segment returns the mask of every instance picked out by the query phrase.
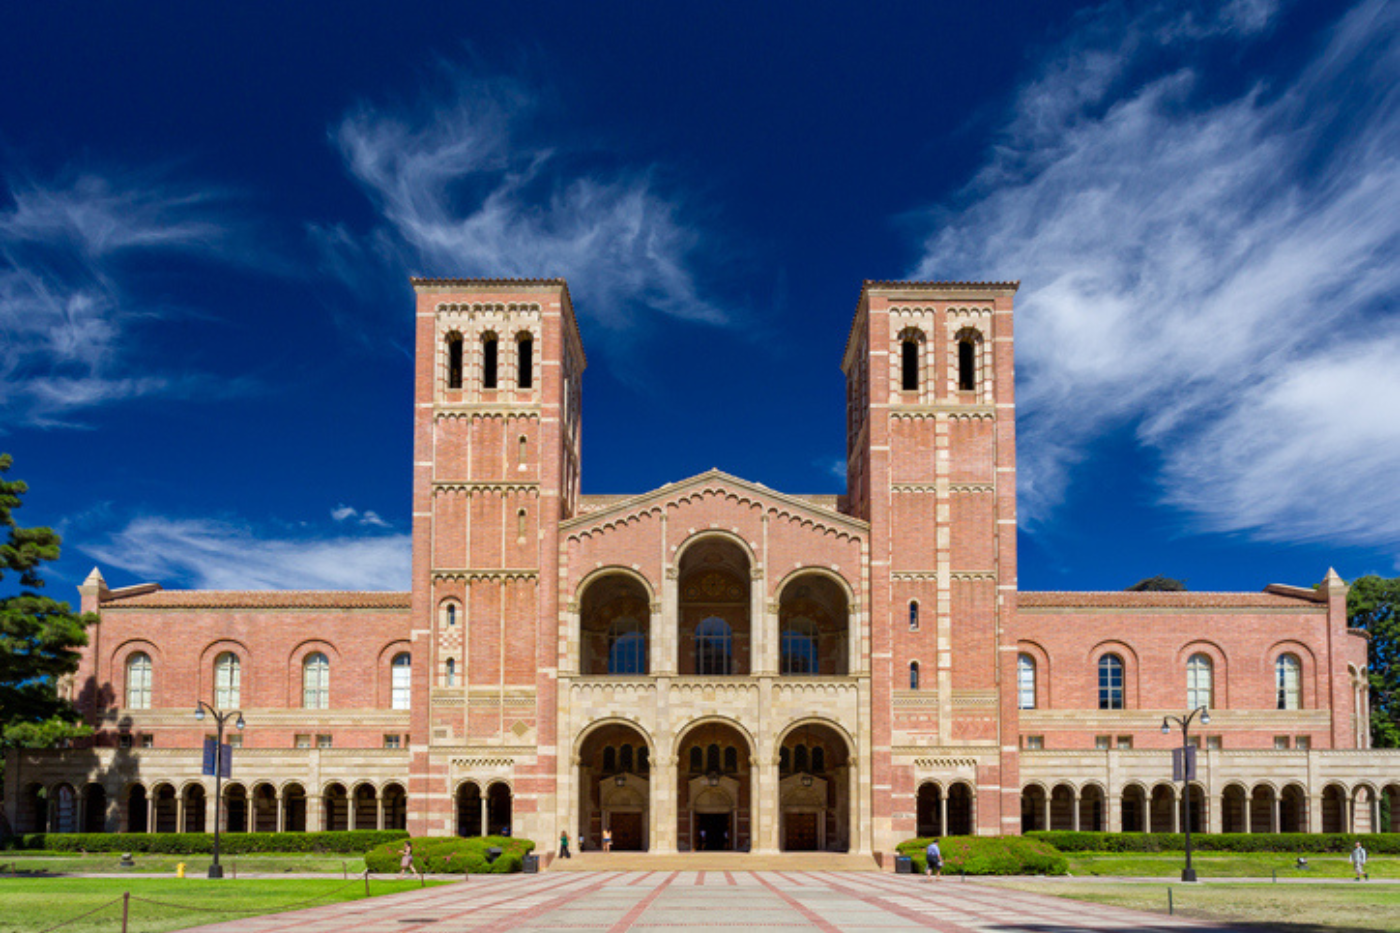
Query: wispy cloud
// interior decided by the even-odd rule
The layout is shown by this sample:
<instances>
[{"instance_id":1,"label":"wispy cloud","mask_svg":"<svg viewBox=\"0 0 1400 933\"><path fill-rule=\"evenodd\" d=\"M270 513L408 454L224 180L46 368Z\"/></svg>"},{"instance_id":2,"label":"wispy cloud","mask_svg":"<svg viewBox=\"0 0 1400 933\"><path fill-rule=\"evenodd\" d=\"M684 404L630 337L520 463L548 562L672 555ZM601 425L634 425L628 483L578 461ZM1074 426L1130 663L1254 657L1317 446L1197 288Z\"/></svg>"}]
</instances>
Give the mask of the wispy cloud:
<instances>
[{"instance_id":1,"label":"wispy cloud","mask_svg":"<svg viewBox=\"0 0 1400 933\"><path fill-rule=\"evenodd\" d=\"M151 394L188 391L201 383L199 376L137 366L131 347L133 328L159 312L132 299L127 284L125 260L150 254L234 258L242 254L219 196L178 185L150 175L118 179L92 173L57 182L39 182L9 171L0 182L14 206L0 210L0 424L49 427L74 424L82 412L107 404Z\"/></svg>"},{"instance_id":2,"label":"wispy cloud","mask_svg":"<svg viewBox=\"0 0 1400 933\"><path fill-rule=\"evenodd\" d=\"M701 293L691 266L701 240L682 218L681 198L661 189L649 168L585 168L586 154L561 151L559 141L543 142L529 131L538 102L529 89L514 80L448 72L449 91L406 111L362 103L332 131L349 172L377 206L385 224L361 238L340 225L313 227L310 232L323 257L323 269L361 288L367 261L390 264L395 270L427 275L505 277L566 276L581 314L618 333L634 329L657 315L715 325L728 323L729 315Z\"/></svg>"},{"instance_id":3,"label":"wispy cloud","mask_svg":"<svg viewBox=\"0 0 1400 933\"><path fill-rule=\"evenodd\" d=\"M149 516L136 519L103 541L79 546L85 553L103 563L167 585L183 584L202 589L273 589L406 590L410 577L410 535L390 534L297 539L260 537L248 528L223 521Z\"/></svg>"},{"instance_id":4,"label":"wispy cloud","mask_svg":"<svg viewBox=\"0 0 1400 933\"><path fill-rule=\"evenodd\" d=\"M360 511L353 507L342 504L331 510L331 518L338 523L352 522L357 525L390 528L388 521L383 520L376 512L370 510Z\"/></svg>"},{"instance_id":5,"label":"wispy cloud","mask_svg":"<svg viewBox=\"0 0 1400 933\"><path fill-rule=\"evenodd\" d=\"M1394 415L1400 392L1400 325L1396 316L1400 260L1400 7L1372 0L1350 10L1324 38L1312 62L1293 77L1225 100L1202 95L1203 67L1191 56L1214 43L1245 43L1269 27L1272 4L1236 2L1211 18L1167 3L1106 29L1112 6L1095 13L1019 97L1003 138L979 176L940 217L914 274L932 277L1020 277L1018 344L1022 514L1031 526L1046 519L1067 492L1073 466L1104 433L1129 424L1161 460L1162 500L1188 510L1201 529L1250 532L1274 540L1393 544L1400 542L1400 485L1393 482L1400 446ZM1173 61L1153 73L1150 62Z\"/></svg>"}]
</instances>

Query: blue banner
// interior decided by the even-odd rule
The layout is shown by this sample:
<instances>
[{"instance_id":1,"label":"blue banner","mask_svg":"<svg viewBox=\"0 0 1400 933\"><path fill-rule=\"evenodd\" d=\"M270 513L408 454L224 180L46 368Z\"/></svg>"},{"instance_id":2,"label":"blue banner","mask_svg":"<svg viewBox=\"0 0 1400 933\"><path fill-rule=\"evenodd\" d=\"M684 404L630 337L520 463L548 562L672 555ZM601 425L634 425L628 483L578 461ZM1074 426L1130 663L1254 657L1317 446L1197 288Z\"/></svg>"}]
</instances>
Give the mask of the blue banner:
<instances>
[{"instance_id":1,"label":"blue banner","mask_svg":"<svg viewBox=\"0 0 1400 933\"><path fill-rule=\"evenodd\" d=\"M203 741L203 751L202 774L206 776L214 776L216 771L216 739L212 737L206 737Z\"/></svg>"}]
</instances>

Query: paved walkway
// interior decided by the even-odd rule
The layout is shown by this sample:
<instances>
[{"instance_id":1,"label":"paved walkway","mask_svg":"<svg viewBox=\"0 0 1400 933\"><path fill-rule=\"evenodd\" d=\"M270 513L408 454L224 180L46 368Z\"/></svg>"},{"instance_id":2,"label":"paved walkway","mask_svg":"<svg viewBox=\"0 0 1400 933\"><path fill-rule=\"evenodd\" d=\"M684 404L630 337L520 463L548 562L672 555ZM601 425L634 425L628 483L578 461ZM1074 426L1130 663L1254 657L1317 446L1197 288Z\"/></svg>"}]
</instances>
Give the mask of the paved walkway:
<instances>
[{"instance_id":1,"label":"paved walkway","mask_svg":"<svg viewBox=\"0 0 1400 933\"><path fill-rule=\"evenodd\" d=\"M552 873L540 875L474 876L468 881L406 893L194 928L202 933L386 933L390 931L437 933L483 933L581 931L628 933L722 929L883 933L919 928L949 933L1044 933L1152 931L1194 931L1198 933L1230 933L1236 928L1071 901L956 880L867 873L756 871Z\"/></svg>"}]
</instances>

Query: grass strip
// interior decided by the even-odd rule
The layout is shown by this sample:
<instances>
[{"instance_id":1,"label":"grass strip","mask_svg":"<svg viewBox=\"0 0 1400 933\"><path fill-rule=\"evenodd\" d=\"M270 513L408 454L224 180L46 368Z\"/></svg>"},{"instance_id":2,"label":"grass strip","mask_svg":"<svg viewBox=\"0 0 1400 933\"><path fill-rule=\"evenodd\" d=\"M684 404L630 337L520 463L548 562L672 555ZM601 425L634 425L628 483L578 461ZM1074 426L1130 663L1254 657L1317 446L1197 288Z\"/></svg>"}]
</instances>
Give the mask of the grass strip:
<instances>
[{"instance_id":1,"label":"grass strip","mask_svg":"<svg viewBox=\"0 0 1400 933\"><path fill-rule=\"evenodd\" d=\"M1350 862L1345 856L1333 854L1315 856L1307 855L1307 868L1297 868L1297 855L1290 853L1209 853L1193 853L1192 865L1202 880L1225 878L1272 878L1276 874L1279 879L1350 878L1354 875ZM1185 861L1183 852L1168 853L1067 853L1070 874L1077 876L1159 877L1179 877ZM1400 879L1400 857L1372 857L1367 864L1373 879Z\"/></svg>"}]
</instances>

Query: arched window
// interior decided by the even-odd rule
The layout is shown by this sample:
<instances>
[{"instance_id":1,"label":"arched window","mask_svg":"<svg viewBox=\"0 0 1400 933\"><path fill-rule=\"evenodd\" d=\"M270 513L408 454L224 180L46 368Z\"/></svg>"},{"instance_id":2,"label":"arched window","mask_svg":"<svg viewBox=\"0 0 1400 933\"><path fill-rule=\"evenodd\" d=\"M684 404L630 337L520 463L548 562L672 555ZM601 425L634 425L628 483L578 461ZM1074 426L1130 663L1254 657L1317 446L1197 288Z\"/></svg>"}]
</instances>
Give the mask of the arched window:
<instances>
[{"instance_id":1,"label":"arched window","mask_svg":"<svg viewBox=\"0 0 1400 933\"><path fill-rule=\"evenodd\" d=\"M603 761L602 768L605 773L613 772L617 770L616 750L613 746L606 746L603 751Z\"/></svg>"},{"instance_id":2,"label":"arched window","mask_svg":"<svg viewBox=\"0 0 1400 933\"><path fill-rule=\"evenodd\" d=\"M793 756L793 770L801 774L807 772L809 767L808 754L808 749L806 745L800 744L794 747Z\"/></svg>"},{"instance_id":3,"label":"arched window","mask_svg":"<svg viewBox=\"0 0 1400 933\"><path fill-rule=\"evenodd\" d=\"M697 626L695 635L696 671L698 675L728 675L732 669L732 629L725 621L717 617L708 617Z\"/></svg>"},{"instance_id":4,"label":"arched window","mask_svg":"<svg viewBox=\"0 0 1400 933\"><path fill-rule=\"evenodd\" d=\"M918 662L911 662L909 668L909 686L910 690L919 690L919 666Z\"/></svg>"},{"instance_id":5,"label":"arched window","mask_svg":"<svg viewBox=\"0 0 1400 933\"><path fill-rule=\"evenodd\" d=\"M976 356L977 346L973 337L969 334L958 341L958 385L960 390L967 391L976 390Z\"/></svg>"},{"instance_id":6,"label":"arched window","mask_svg":"<svg viewBox=\"0 0 1400 933\"><path fill-rule=\"evenodd\" d=\"M455 658L447 658L445 665L445 686L450 687L455 686L455 675L456 671Z\"/></svg>"},{"instance_id":7,"label":"arched window","mask_svg":"<svg viewBox=\"0 0 1400 933\"><path fill-rule=\"evenodd\" d=\"M909 604L909 628L912 632L918 630L919 624L919 604L917 600L911 600Z\"/></svg>"},{"instance_id":8,"label":"arched window","mask_svg":"<svg viewBox=\"0 0 1400 933\"><path fill-rule=\"evenodd\" d=\"M719 772L721 768L721 750L719 744L710 744L706 750L706 768L707 772Z\"/></svg>"},{"instance_id":9,"label":"arched window","mask_svg":"<svg viewBox=\"0 0 1400 933\"><path fill-rule=\"evenodd\" d=\"M825 772L824 761L824 749L820 746L813 746L811 753L811 772L819 774Z\"/></svg>"},{"instance_id":10,"label":"arched window","mask_svg":"<svg viewBox=\"0 0 1400 933\"><path fill-rule=\"evenodd\" d=\"M627 618L612 621L608 631L608 674L613 675L639 675L647 673L646 641L645 629L639 621Z\"/></svg>"},{"instance_id":11,"label":"arched window","mask_svg":"<svg viewBox=\"0 0 1400 933\"><path fill-rule=\"evenodd\" d=\"M788 747L785 746L780 749L780 773L790 773L791 767L791 755Z\"/></svg>"},{"instance_id":12,"label":"arched window","mask_svg":"<svg viewBox=\"0 0 1400 933\"><path fill-rule=\"evenodd\" d=\"M411 699L411 655L405 651L394 656L391 663L391 709L404 710L410 709Z\"/></svg>"},{"instance_id":13,"label":"arched window","mask_svg":"<svg viewBox=\"0 0 1400 933\"><path fill-rule=\"evenodd\" d=\"M525 435L520 435L518 439L518 462L521 466L527 463L528 451L528 437Z\"/></svg>"},{"instance_id":14,"label":"arched window","mask_svg":"<svg viewBox=\"0 0 1400 933\"><path fill-rule=\"evenodd\" d=\"M648 772L649 768L649 749L645 746L639 746L637 753L637 771L644 774Z\"/></svg>"},{"instance_id":15,"label":"arched window","mask_svg":"<svg viewBox=\"0 0 1400 933\"><path fill-rule=\"evenodd\" d=\"M1297 657L1291 654L1282 654L1276 663L1277 708L1281 710L1301 710L1301 690L1300 663Z\"/></svg>"},{"instance_id":16,"label":"arched window","mask_svg":"<svg viewBox=\"0 0 1400 933\"><path fill-rule=\"evenodd\" d=\"M446 624L450 627L456 625L457 619L457 608L455 604L449 603L445 608L445 612Z\"/></svg>"},{"instance_id":17,"label":"arched window","mask_svg":"<svg viewBox=\"0 0 1400 933\"><path fill-rule=\"evenodd\" d=\"M917 340L911 337L902 341L901 348L902 377L901 382L902 390L911 391L919 389L919 346Z\"/></svg>"},{"instance_id":18,"label":"arched window","mask_svg":"<svg viewBox=\"0 0 1400 933\"><path fill-rule=\"evenodd\" d=\"M1187 703L1189 710L1204 707L1209 708L1213 706L1213 667L1210 657L1202 653L1195 653L1187 661Z\"/></svg>"},{"instance_id":19,"label":"arched window","mask_svg":"<svg viewBox=\"0 0 1400 933\"><path fill-rule=\"evenodd\" d=\"M517 353L518 363L517 386L522 389L532 388L533 382L533 339L528 333L523 333L517 339Z\"/></svg>"},{"instance_id":20,"label":"arched window","mask_svg":"<svg viewBox=\"0 0 1400 933\"><path fill-rule=\"evenodd\" d=\"M463 354L463 343L461 335L457 333L452 333L447 336L447 388L458 389L462 388Z\"/></svg>"},{"instance_id":21,"label":"arched window","mask_svg":"<svg viewBox=\"0 0 1400 933\"><path fill-rule=\"evenodd\" d=\"M807 618L798 618L788 621L781 634L781 673L785 675L810 675L818 673L818 634L816 624Z\"/></svg>"},{"instance_id":22,"label":"arched window","mask_svg":"<svg viewBox=\"0 0 1400 933\"><path fill-rule=\"evenodd\" d=\"M214 706L218 709L233 709L241 706L241 665L239 657L231 652L224 652L217 657L215 663L214 694Z\"/></svg>"},{"instance_id":23,"label":"arched window","mask_svg":"<svg viewBox=\"0 0 1400 933\"><path fill-rule=\"evenodd\" d=\"M1020 709L1036 709L1036 671L1034 658L1028 654L1020 653L1017 659L1017 673L1018 705Z\"/></svg>"},{"instance_id":24,"label":"arched window","mask_svg":"<svg viewBox=\"0 0 1400 933\"><path fill-rule=\"evenodd\" d=\"M620 748L619 757L619 766L620 770L631 772L633 768L633 748L631 744L624 743Z\"/></svg>"},{"instance_id":25,"label":"arched window","mask_svg":"<svg viewBox=\"0 0 1400 933\"><path fill-rule=\"evenodd\" d=\"M691 773L697 773L703 771L703 751L698 745L691 748L689 754L689 769Z\"/></svg>"},{"instance_id":26,"label":"arched window","mask_svg":"<svg viewBox=\"0 0 1400 933\"><path fill-rule=\"evenodd\" d=\"M1102 656L1099 662L1099 709L1118 710L1124 709L1123 664L1118 656L1111 654Z\"/></svg>"},{"instance_id":27,"label":"arched window","mask_svg":"<svg viewBox=\"0 0 1400 933\"><path fill-rule=\"evenodd\" d=\"M131 709L149 709L151 701L152 673L152 664L150 656L143 652L136 652L128 657L126 665L126 708Z\"/></svg>"},{"instance_id":28,"label":"arched window","mask_svg":"<svg viewBox=\"0 0 1400 933\"><path fill-rule=\"evenodd\" d=\"M303 708L308 709L329 709L329 662L325 653L315 652L305 657L303 665Z\"/></svg>"},{"instance_id":29,"label":"arched window","mask_svg":"<svg viewBox=\"0 0 1400 933\"><path fill-rule=\"evenodd\" d=\"M517 537L522 540L526 538L527 522L527 512L524 508L518 510L517 515Z\"/></svg>"},{"instance_id":30,"label":"arched window","mask_svg":"<svg viewBox=\"0 0 1400 933\"><path fill-rule=\"evenodd\" d=\"M494 333L487 333L482 339L483 360L482 365L482 387L486 389L497 389L498 377L498 340Z\"/></svg>"},{"instance_id":31,"label":"arched window","mask_svg":"<svg viewBox=\"0 0 1400 933\"><path fill-rule=\"evenodd\" d=\"M725 747L724 754L724 769L726 773L736 773L738 770L738 751L734 746Z\"/></svg>"}]
</instances>

